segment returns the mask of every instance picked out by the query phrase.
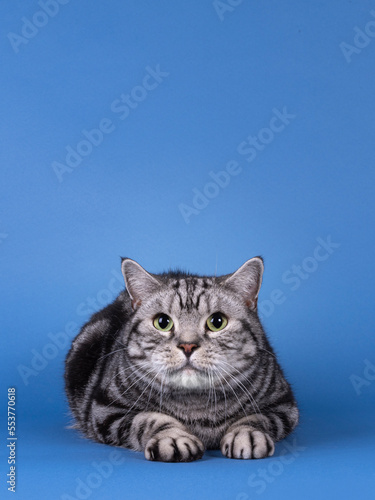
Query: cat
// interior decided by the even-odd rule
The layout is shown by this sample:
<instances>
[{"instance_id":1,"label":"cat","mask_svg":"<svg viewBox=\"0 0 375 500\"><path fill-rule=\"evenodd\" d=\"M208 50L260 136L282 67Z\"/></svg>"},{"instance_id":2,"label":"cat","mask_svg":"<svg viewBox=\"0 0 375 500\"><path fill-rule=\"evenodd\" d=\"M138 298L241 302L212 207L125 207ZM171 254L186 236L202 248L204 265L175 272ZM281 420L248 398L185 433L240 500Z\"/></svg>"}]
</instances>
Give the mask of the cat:
<instances>
[{"instance_id":1,"label":"cat","mask_svg":"<svg viewBox=\"0 0 375 500\"><path fill-rule=\"evenodd\" d=\"M122 270L126 287L112 303L92 316L74 340L66 359L65 380L67 397L78 429L89 438L99 442L143 452L148 460L171 462L186 462L202 458L205 449L220 449L225 457L239 459L265 458L274 454L274 443L286 437L298 423L299 413L291 387L286 380L259 320L257 312L257 300L263 276L263 259L256 257L247 261L233 274L222 276L199 276L179 271L151 275L135 261L127 258L122 259Z\"/></svg>"}]
</instances>

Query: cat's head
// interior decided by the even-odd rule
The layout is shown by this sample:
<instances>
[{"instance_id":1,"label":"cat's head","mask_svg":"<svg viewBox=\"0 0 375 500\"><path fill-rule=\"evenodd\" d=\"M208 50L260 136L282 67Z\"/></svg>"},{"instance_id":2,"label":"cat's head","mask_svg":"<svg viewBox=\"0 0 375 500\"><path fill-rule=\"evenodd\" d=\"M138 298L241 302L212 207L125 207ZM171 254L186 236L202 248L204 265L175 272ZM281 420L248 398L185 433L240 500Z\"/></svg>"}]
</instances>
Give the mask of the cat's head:
<instances>
[{"instance_id":1,"label":"cat's head","mask_svg":"<svg viewBox=\"0 0 375 500\"><path fill-rule=\"evenodd\" d=\"M125 280L126 288L131 300L133 312L126 327L127 345L127 354L129 362L142 373L162 384L177 389L187 389L198 390L221 384L223 378L235 377L252 363L262 345L264 334L257 315L257 299L261 284L263 271L263 260L259 257L255 257L244 264L233 274L217 277L202 277L179 272L171 272L159 275L150 274L132 259L122 259L122 270Z\"/></svg>"}]
</instances>

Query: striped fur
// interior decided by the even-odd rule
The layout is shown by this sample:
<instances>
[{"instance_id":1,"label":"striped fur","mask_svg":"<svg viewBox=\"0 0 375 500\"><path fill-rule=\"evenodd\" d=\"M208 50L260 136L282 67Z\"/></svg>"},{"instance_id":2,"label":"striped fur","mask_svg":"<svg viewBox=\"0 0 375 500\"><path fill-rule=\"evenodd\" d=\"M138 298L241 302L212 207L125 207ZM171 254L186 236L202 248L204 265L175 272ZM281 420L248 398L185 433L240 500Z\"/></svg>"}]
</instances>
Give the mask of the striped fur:
<instances>
[{"instance_id":1,"label":"striped fur","mask_svg":"<svg viewBox=\"0 0 375 500\"><path fill-rule=\"evenodd\" d=\"M113 303L94 315L74 340L66 360L65 382L68 400L78 428L88 437L102 443L143 451L148 460L175 461L190 461L201 457L205 449L219 449L229 458L260 458L272 455L275 442L287 436L298 423L298 410L290 387L283 374L258 318L256 304L263 272L263 263L259 257L247 261L235 274L219 277L201 277L179 272L151 275L131 259L124 259L122 266L126 288ZM206 325L207 318L218 310L228 318L228 325L220 332L211 332ZM175 324L170 332L160 332L152 323L158 313L168 314ZM189 358L177 346L183 343L198 345Z\"/></svg>"}]
</instances>

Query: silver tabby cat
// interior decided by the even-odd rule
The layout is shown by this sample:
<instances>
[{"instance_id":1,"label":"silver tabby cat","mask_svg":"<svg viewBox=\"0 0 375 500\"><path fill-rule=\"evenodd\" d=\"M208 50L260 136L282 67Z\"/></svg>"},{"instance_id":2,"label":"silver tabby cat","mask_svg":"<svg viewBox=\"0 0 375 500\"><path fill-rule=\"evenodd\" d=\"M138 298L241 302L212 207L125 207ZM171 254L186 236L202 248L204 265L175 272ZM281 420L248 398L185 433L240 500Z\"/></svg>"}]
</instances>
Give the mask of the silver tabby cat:
<instances>
[{"instance_id":1,"label":"silver tabby cat","mask_svg":"<svg viewBox=\"0 0 375 500\"><path fill-rule=\"evenodd\" d=\"M191 461L201 458L205 449L219 449L227 458L248 459L271 456L274 451L274 443L288 435L298 423L298 411L292 391L286 380L263 330L257 314L257 299L263 275L263 260L257 257L249 260L233 274L217 277L202 277L180 272L172 272L156 275L147 272L132 259L123 259L122 267L126 288L113 303L94 315L74 340L66 361L65 381L68 399L78 428L88 437L102 443L143 451L148 460L171 462Z\"/></svg>"}]
</instances>

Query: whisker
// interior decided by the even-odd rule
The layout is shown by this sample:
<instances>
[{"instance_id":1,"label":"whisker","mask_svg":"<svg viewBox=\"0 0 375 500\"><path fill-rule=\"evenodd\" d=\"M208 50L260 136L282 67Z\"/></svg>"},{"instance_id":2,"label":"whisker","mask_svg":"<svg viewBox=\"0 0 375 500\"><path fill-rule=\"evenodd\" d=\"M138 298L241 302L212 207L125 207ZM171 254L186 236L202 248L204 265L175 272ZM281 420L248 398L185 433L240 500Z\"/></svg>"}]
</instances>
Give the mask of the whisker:
<instances>
[{"instance_id":1,"label":"whisker","mask_svg":"<svg viewBox=\"0 0 375 500\"><path fill-rule=\"evenodd\" d=\"M222 383L221 378L219 375L218 379L223 391L224 399L224 410L225 424L224 424L226 427L227 415L227 401L225 389L223 384ZM216 371L216 368L214 367L211 368ZM219 373L220 375L220 372Z\"/></svg>"},{"instance_id":2,"label":"whisker","mask_svg":"<svg viewBox=\"0 0 375 500\"><path fill-rule=\"evenodd\" d=\"M140 377L136 375L134 375L138 378L128 387L127 387L125 391L120 394L120 396L119 396L108 405L107 404L107 408L124 396L135 384L149 376L151 373L155 371L155 369L153 368L149 369L144 375Z\"/></svg>"},{"instance_id":3,"label":"whisker","mask_svg":"<svg viewBox=\"0 0 375 500\"><path fill-rule=\"evenodd\" d=\"M98 358L99 362L102 358L103 359L107 357L116 353L117 352L124 351L125 349L125 347L123 347L123 348L112 351L111 352L104 355Z\"/></svg>"},{"instance_id":4,"label":"whisker","mask_svg":"<svg viewBox=\"0 0 375 500\"><path fill-rule=\"evenodd\" d=\"M248 377L244 376L242 372L229 363L225 361L221 360L220 362L224 363L229 366L241 375L251 386L254 390L254 385L250 379ZM261 414L261 412L258 405L257 404L254 396L249 392L248 393L249 397L253 400L258 409L260 414ZM240 379L239 381L237 377L235 377L239 384L241 384L246 390L247 392L247 389Z\"/></svg>"},{"instance_id":5,"label":"whisker","mask_svg":"<svg viewBox=\"0 0 375 500\"><path fill-rule=\"evenodd\" d=\"M138 397L134 403L124 416L128 415L132 409L136 406L137 403L140 399L144 393L151 384L156 378L159 374L162 369L160 369L153 378L146 386Z\"/></svg>"},{"instance_id":6,"label":"whisker","mask_svg":"<svg viewBox=\"0 0 375 500\"><path fill-rule=\"evenodd\" d=\"M164 371L161 383L160 399L159 410L161 414L162 412L162 405L163 389L163 385L165 378L166 375L166 371Z\"/></svg>"},{"instance_id":7,"label":"whisker","mask_svg":"<svg viewBox=\"0 0 375 500\"><path fill-rule=\"evenodd\" d=\"M147 366L147 363L143 362L139 362L141 363L136 363L126 368L122 368L118 371L116 366L116 370L114 376L110 378L110 382L118 375L120 375L124 373L125 371L133 369L134 371L134 372L138 369L139 365L142 369L143 366ZM130 378L133 374L133 373L129 373L131 374L121 381L124 382ZM134 374L134 375L138 375L135 373Z\"/></svg>"},{"instance_id":8,"label":"whisker","mask_svg":"<svg viewBox=\"0 0 375 500\"><path fill-rule=\"evenodd\" d=\"M276 360L276 355L273 353L264 348L262 348L258 347L257 349L261 351L263 351L274 357Z\"/></svg>"},{"instance_id":9,"label":"whisker","mask_svg":"<svg viewBox=\"0 0 375 500\"><path fill-rule=\"evenodd\" d=\"M216 416L217 408L217 399L215 386L214 381L213 375L211 370L211 375L212 385L214 393L214 402L215 414Z\"/></svg>"},{"instance_id":10,"label":"whisker","mask_svg":"<svg viewBox=\"0 0 375 500\"><path fill-rule=\"evenodd\" d=\"M257 408L260 414L261 414L259 407L256 402L254 396L250 393L246 387L239 378L233 375L235 374L231 374L227 372L232 378L235 382L241 386L249 397L251 401L253 401ZM230 364L222 360L221 359L220 363L224 363L229 366L231 367L229 368L236 370L240 375L244 375L241 372ZM252 383L248 378L244 377L247 382L254 388L253 384Z\"/></svg>"},{"instance_id":11,"label":"whisker","mask_svg":"<svg viewBox=\"0 0 375 500\"><path fill-rule=\"evenodd\" d=\"M235 390L234 389L225 377L221 375L223 379L228 385L230 389L231 389L235 396L238 402L241 407L242 411L243 411L246 418L249 418L249 416L246 412ZM220 368L218 367L216 367L218 370L220 373Z\"/></svg>"},{"instance_id":12,"label":"whisker","mask_svg":"<svg viewBox=\"0 0 375 500\"><path fill-rule=\"evenodd\" d=\"M207 372L207 376L209 383L209 387L208 396L206 404L206 409L208 409L208 405L210 400L211 394L211 382L209 372L209 368L208 368L206 369L205 370L206 374Z\"/></svg>"},{"instance_id":13,"label":"whisker","mask_svg":"<svg viewBox=\"0 0 375 500\"><path fill-rule=\"evenodd\" d=\"M236 377L228 372L223 368L222 368L224 372L228 374L235 383L238 384L239 388L249 397L251 406L253 407L254 413L259 417L263 416L262 415L262 414L259 407L254 398L241 381ZM261 418L259 419L260 423L264 426L263 419ZM225 362L227 364L231 366L231 368L232 368L236 369L231 365L230 364ZM240 374L239 370L237 370Z\"/></svg>"},{"instance_id":14,"label":"whisker","mask_svg":"<svg viewBox=\"0 0 375 500\"><path fill-rule=\"evenodd\" d=\"M155 377L153 378L152 383L149 394L146 407L144 411L146 412L148 408L150 401L151 396L153 389L156 378L162 370L162 367L157 373Z\"/></svg>"}]
</instances>

